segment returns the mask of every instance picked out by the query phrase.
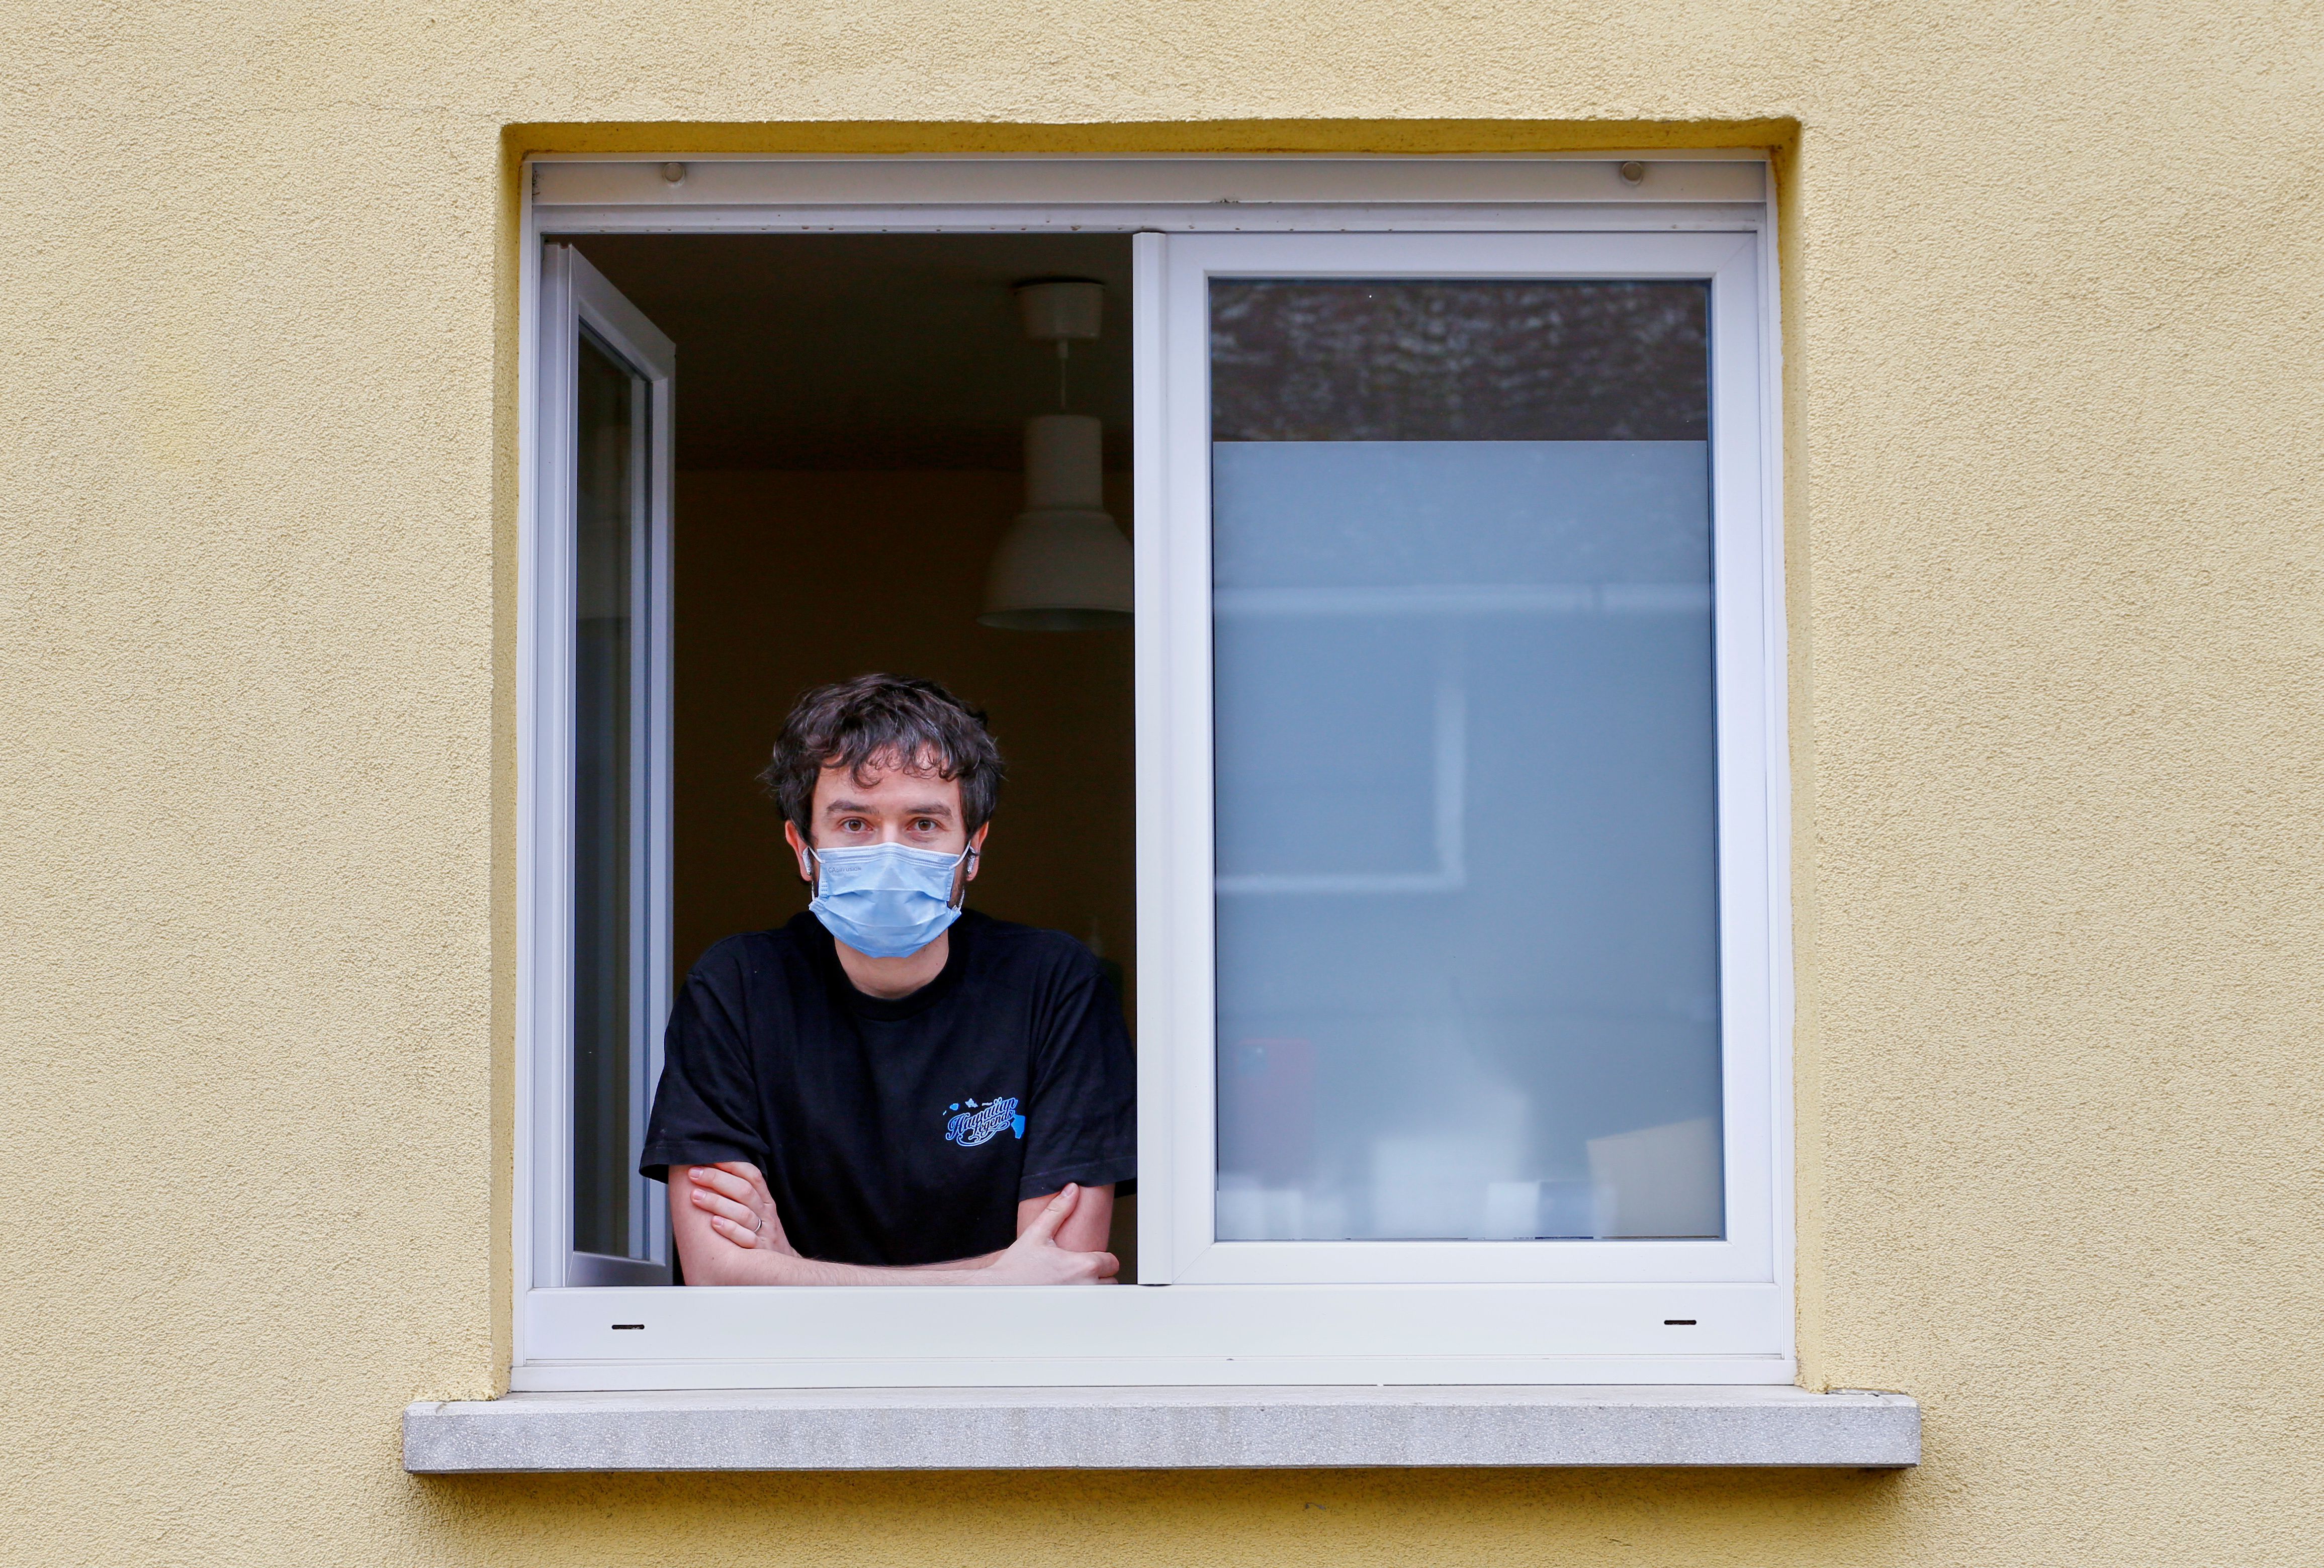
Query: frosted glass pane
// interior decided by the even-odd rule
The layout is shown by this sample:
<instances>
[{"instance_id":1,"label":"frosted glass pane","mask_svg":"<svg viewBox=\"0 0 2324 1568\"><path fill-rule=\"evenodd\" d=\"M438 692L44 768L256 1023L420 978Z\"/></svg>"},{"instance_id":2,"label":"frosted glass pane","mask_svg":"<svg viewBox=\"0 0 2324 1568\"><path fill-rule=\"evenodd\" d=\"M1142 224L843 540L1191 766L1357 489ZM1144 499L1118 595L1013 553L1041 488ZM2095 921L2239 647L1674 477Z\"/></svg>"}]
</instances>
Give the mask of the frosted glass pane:
<instances>
[{"instance_id":1,"label":"frosted glass pane","mask_svg":"<svg viewBox=\"0 0 2324 1568\"><path fill-rule=\"evenodd\" d=\"M1268 374L1302 398L1296 438L1213 444L1219 1158L1217 1217L1221 1240L1563 1238L1722 1234L1709 451L1700 409L1688 438L1608 438L1635 402L1633 429L1686 429L1686 401L1705 399L1700 287L1535 284L1506 344L1492 340L1492 311L1511 315L1509 284L1219 284L1239 310L1234 352L1263 340L1272 358L1215 395L1241 400L1231 429L1262 431ZM1433 291L1462 365L1432 365L1425 339L1396 338L1409 402L1367 392L1334 427L1330 381L1365 322L1409 320L1375 301L1303 303L1301 294L1404 290ZM1438 438L1468 364L1526 389L1533 411L1493 415L1493 439ZM1619 302L1594 335L1572 325L1542 349L1544 291L1563 287ZM1675 318L1693 337L1623 356L1620 334ZM1556 352L1589 388L1560 392Z\"/></svg>"}]
</instances>

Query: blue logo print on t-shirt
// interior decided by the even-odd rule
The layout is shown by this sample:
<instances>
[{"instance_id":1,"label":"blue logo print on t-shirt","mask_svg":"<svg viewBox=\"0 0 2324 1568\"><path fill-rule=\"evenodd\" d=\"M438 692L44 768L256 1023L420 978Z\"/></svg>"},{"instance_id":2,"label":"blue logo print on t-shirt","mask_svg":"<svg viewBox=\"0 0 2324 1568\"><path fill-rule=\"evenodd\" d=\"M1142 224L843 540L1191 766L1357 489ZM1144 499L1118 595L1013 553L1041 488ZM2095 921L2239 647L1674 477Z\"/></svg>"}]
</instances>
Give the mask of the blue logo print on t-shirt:
<instances>
[{"instance_id":1,"label":"blue logo print on t-shirt","mask_svg":"<svg viewBox=\"0 0 2324 1568\"><path fill-rule=\"evenodd\" d=\"M966 1102L969 1109L963 1111L958 1102L950 1107L954 1112L946 1125L945 1139L964 1148L976 1147L993 1139L1004 1130L1012 1130L1020 1140L1024 1135L1025 1117L1015 1113L1019 1102L1014 1098L1002 1098L980 1106L973 1100Z\"/></svg>"}]
</instances>

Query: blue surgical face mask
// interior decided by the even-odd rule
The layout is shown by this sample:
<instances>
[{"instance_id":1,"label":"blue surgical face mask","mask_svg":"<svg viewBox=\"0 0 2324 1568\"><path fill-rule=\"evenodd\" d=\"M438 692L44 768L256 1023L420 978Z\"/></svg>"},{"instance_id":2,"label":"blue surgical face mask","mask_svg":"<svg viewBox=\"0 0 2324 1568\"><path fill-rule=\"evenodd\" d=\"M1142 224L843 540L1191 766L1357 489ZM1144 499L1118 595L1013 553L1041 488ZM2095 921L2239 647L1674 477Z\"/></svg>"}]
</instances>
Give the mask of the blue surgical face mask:
<instances>
[{"instance_id":1,"label":"blue surgical face mask","mask_svg":"<svg viewBox=\"0 0 2324 1568\"><path fill-rule=\"evenodd\" d=\"M954 855L888 842L876 844L810 851L816 872L811 910L834 937L870 957L906 957L924 948L957 919L962 910L953 893L955 878L973 848Z\"/></svg>"}]
</instances>

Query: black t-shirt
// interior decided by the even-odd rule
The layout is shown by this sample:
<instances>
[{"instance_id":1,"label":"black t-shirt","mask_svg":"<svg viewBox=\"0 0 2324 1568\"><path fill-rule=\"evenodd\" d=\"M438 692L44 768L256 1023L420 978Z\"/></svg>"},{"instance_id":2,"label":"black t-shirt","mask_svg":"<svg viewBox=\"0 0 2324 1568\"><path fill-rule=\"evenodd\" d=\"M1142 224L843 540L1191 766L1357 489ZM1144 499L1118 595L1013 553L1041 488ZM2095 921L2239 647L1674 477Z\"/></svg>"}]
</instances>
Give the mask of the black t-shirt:
<instances>
[{"instance_id":1,"label":"black t-shirt","mask_svg":"<svg viewBox=\"0 0 2324 1568\"><path fill-rule=\"evenodd\" d=\"M948 959L939 976L912 995L889 1001L858 992L840 967L830 934L806 912L779 929L733 936L713 946L695 966L675 1006L640 1171L665 1181L669 1166L744 1159L762 1169L790 1243L807 1258L884 1267L937 1262L1005 1249L1015 1238L1018 1201L1064 1187L1125 1182L1135 1171L1134 1065L1119 1000L1099 961L1072 936L965 913L951 927Z\"/></svg>"}]
</instances>

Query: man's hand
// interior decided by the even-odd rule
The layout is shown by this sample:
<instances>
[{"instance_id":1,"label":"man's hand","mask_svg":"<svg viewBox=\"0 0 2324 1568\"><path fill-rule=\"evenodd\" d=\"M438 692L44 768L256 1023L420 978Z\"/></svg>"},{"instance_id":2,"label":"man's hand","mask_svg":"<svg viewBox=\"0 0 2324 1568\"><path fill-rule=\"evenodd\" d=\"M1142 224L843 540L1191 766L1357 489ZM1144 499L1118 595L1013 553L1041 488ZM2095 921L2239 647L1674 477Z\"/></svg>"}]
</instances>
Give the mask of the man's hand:
<instances>
[{"instance_id":1,"label":"man's hand","mask_svg":"<svg viewBox=\"0 0 2324 1568\"><path fill-rule=\"evenodd\" d=\"M690 1205L706 1214L710 1229L728 1243L747 1250L761 1250L793 1257L798 1256L788 1241L762 1173L749 1162L727 1161L715 1165L686 1167Z\"/></svg>"},{"instance_id":2,"label":"man's hand","mask_svg":"<svg viewBox=\"0 0 2324 1568\"><path fill-rule=\"evenodd\" d=\"M1038 1218L979 1274L980 1282L995 1285L1046 1285L1111 1283L1119 1269L1118 1260L1110 1251L1070 1251L1057 1244L1057 1234L1079 1204L1084 1189L1070 1183L1050 1201Z\"/></svg>"}]
</instances>

